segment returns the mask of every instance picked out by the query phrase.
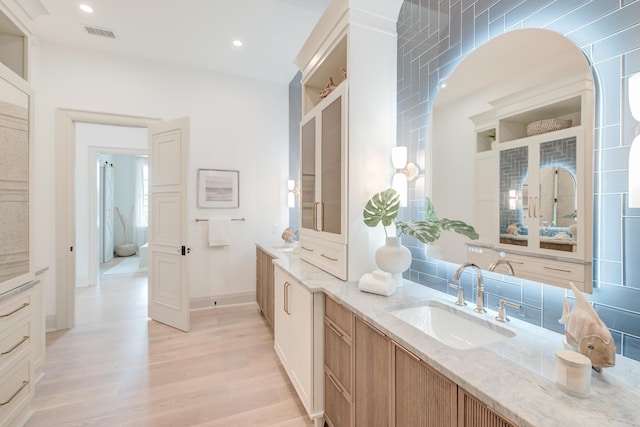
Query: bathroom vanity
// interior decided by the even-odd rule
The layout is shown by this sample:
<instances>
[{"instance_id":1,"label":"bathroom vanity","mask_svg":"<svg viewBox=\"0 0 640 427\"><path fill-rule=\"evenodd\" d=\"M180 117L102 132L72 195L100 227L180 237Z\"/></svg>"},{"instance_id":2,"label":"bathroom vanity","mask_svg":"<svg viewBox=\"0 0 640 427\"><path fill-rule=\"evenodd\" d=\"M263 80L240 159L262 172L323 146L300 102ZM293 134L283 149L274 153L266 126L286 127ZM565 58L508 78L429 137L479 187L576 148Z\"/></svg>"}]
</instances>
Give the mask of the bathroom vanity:
<instances>
[{"instance_id":1,"label":"bathroom vanity","mask_svg":"<svg viewBox=\"0 0 640 427\"><path fill-rule=\"evenodd\" d=\"M464 350L454 348L439 341L401 320L392 313L400 307L420 305L432 301L454 307L454 297L408 281L390 297L365 293L358 290L356 282L344 282L301 260L299 254L272 250L277 275L283 283L280 289L276 280L275 327L276 347L281 327L291 327L291 322L279 321L278 313L293 320L296 304L305 303L304 322L295 322L296 350L280 357L293 383L302 378L293 367L303 365L308 379L306 400L312 395L314 412L309 412L318 425L325 421L331 426L387 426L416 425L425 419L439 426L529 426L606 425L627 426L638 425L640 418L635 407L640 395L640 363L618 355L615 368L605 368L601 374L592 373L590 396L585 399L570 396L556 387L554 351L562 348L563 336L512 317L507 325L495 321L496 312L491 310L485 314L474 313L472 304L461 309L470 315L479 317L478 321L510 330L515 335L498 342Z\"/></svg>"}]
</instances>

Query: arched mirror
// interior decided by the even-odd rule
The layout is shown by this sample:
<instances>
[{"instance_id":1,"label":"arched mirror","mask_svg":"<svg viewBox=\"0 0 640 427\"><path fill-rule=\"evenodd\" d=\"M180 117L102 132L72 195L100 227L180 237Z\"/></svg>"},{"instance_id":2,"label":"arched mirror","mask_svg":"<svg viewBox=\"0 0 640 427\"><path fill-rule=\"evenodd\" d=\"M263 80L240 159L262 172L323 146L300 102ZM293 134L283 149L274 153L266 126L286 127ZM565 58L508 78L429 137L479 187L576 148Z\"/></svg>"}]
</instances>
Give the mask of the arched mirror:
<instances>
[{"instance_id":1,"label":"arched mirror","mask_svg":"<svg viewBox=\"0 0 640 427\"><path fill-rule=\"evenodd\" d=\"M506 250L531 256L564 257L577 261L591 262L592 151L593 113L592 73L586 58L577 46L560 34L542 29L515 30L493 39L469 54L441 84L433 106L427 148L427 168L432 174L425 177L425 192L430 194L440 217L458 218L473 225L480 235L479 244L501 251ZM436 243L443 260L459 263L467 260L467 239L448 232Z\"/></svg>"}]
</instances>

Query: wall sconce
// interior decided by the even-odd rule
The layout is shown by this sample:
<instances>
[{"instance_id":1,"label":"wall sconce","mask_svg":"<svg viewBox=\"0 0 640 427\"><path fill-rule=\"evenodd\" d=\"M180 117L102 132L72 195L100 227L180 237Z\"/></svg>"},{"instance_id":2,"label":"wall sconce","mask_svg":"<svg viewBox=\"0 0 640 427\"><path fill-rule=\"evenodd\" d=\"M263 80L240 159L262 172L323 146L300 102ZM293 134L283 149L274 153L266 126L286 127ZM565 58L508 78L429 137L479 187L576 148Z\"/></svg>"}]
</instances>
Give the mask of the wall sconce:
<instances>
[{"instance_id":1,"label":"wall sconce","mask_svg":"<svg viewBox=\"0 0 640 427\"><path fill-rule=\"evenodd\" d=\"M628 170L629 182L629 208L640 208L640 123L635 128L635 136L631 145L629 156L629 166ZM628 82L629 96L629 101L631 112L635 120L640 122L640 73L636 73L630 77Z\"/></svg>"},{"instance_id":2,"label":"wall sconce","mask_svg":"<svg viewBox=\"0 0 640 427\"><path fill-rule=\"evenodd\" d=\"M287 186L288 194L287 201L288 199L288 207L291 208L295 208L297 195L299 194L299 191L296 185L296 181L294 180L288 180Z\"/></svg>"},{"instance_id":3,"label":"wall sconce","mask_svg":"<svg viewBox=\"0 0 640 427\"><path fill-rule=\"evenodd\" d=\"M396 172L393 177L392 182L392 188L400 195L400 206L407 207L407 186L408 182L413 180L418 176L419 170L418 166L412 162L407 163L407 147L401 146L392 147L392 164Z\"/></svg>"}]
</instances>

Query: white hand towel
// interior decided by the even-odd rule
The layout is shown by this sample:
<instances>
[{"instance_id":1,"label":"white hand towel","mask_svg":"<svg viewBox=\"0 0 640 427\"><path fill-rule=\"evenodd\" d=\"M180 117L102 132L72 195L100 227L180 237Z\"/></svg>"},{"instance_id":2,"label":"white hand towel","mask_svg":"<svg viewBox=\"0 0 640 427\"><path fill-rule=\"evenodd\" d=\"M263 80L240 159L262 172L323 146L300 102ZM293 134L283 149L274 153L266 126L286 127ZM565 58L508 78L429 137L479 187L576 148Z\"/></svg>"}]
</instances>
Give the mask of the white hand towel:
<instances>
[{"instance_id":1,"label":"white hand towel","mask_svg":"<svg viewBox=\"0 0 640 427\"><path fill-rule=\"evenodd\" d=\"M377 270L373 273L366 273L359 279L358 288L360 291L387 296L393 294L396 289L396 284L392 277L387 273Z\"/></svg>"},{"instance_id":2,"label":"white hand towel","mask_svg":"<svg viewBox=\"0 0 640 427\"><path fill-rule=\"evenodd\" d=\"M208 221L209 232L208 234L209 246L228 246L231 244L230 235L230 224L231 222L229 218L215 218L211 217Z\"/></svg>"}]
</instances>

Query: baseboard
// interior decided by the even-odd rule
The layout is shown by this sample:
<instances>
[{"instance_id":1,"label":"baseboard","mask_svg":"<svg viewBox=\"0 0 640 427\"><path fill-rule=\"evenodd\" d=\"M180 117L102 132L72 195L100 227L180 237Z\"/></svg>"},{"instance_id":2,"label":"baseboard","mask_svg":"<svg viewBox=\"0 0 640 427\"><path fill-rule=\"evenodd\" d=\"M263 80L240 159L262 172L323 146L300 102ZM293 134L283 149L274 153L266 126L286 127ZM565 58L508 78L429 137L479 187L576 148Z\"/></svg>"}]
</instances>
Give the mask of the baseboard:
<instances>
[{"instance_id":1,"label":"baseboard","mask_svg":"<svg viewBox=\"0 0 640 427\"><path fill-rule=\"evenodd\" d=\"M190 301L190 311L209 309L220 307L224 307L251 304L257 304L255 298L255 292L248 292L244 293L229 294L225 295L193 298ZM55 314L45 316L45 324L46 332L50 332L57 331L57 319Z\"/></svg>"},{"instance_id":2,"label":"baseboard","mask_svg":"<svg viewBox=\"0 0 640 427\"><path fill-rule=\"evenodd\" d=\"M46 332L50 332L58 330L57 329L57 319L55 314L51 314L53 315L46 315L45 320L45 328Z\"/></svg>"},{"instance_id":3,"label":"baseboard","mask_svg":"<svg viewBox=\"0 0 640 427\"><path fill-rule=\"evenodd\" d=\"M212 296L193 298L190 301L190 307L191 311L215 308L223 306L228 306L252 304L256 304L256 297L255 292L245 292L247 293L225 294L227 295Z\"/></svg>"}]
</instances>

